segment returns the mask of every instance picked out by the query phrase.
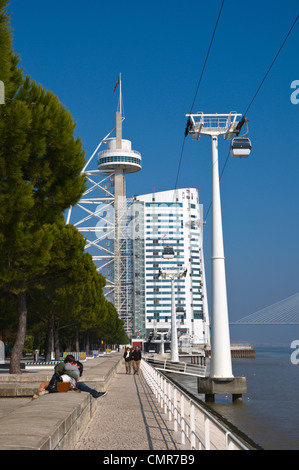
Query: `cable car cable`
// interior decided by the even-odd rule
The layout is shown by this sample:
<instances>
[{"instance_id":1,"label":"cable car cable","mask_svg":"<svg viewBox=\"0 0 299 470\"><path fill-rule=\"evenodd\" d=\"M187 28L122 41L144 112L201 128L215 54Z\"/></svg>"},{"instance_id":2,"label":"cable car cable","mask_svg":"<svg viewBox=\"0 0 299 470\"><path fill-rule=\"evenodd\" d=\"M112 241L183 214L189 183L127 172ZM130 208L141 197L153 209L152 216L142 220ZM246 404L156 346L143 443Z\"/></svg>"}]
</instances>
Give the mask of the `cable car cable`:
<instances>
[{"instance_id":1,"label":"cable car cable","mask_svg":"<svg viewBox=\"0 0 299 470\"><path fill-rule=\"evenodd\" d=\"M203 75L207 62L215 35L219 21L223 7L224 3L224 0L223 0L221 6L213 33L208 50L206 57L201 74L197 87L193 102L190 110L189 114L192 114L192 112L195 102L198 92L201 82Z\"/></svg>"},{"instance_id":2,"label":"cable car cable","mask_svg":"<svg viewBox=\"0 0 299 470\"><path fill-rule=\"evenodd\" d=\"M262 81L254 95L241 119L240 124L243 119L243 124L245 121L245 117L253 103L261 88L272 68L280 53L282 49L293 29L298 19L299 15L297 15L297 16L279 49L275 57L267 71ZM229 152L224 164L224 166L221 172L220 177L220 181L222 177L229 159L230 153L231 152ZM204 220L206 220L211 208L212 202L211 202L208 209L205 217ZM241 123L240 126L241 128Z\"/></svg>"},{"instance_id":3,"label":"cable car cable","mask_svg":"<svg viewBox=\"0 0 299 470\"><path fill-rule=\"evenodd\" d=\"M208 50L206 56L203 67L200 77L192 104L190 110L189 114L192 114L192 112L198 92L201 82L206 66L207 62L213 42L220 18L224 3L224 0L222 0L222 3L220 9L214 29ZM174 188L178 187L177 186L183 155L184 150L185 140L189 132L190 120L190 118L189 118L186 125L183 142L180 155L179 164L177 172L175 184Z\"/></svg>"},{"instance_id":4,"label":"cable car cable","mask_svg":"<svg viewBox=\"0 0 299 470\"><path fill-rule=\"evenodd\" d=\"M288 38L296 23L298 19L299 15L297 15L297 16L287 35L284 40L275 57L267 71L263 79L256 92L243 115L245 117L259 92L268 75L271 70L281 51Z\"/></svg>"}]
</instances>

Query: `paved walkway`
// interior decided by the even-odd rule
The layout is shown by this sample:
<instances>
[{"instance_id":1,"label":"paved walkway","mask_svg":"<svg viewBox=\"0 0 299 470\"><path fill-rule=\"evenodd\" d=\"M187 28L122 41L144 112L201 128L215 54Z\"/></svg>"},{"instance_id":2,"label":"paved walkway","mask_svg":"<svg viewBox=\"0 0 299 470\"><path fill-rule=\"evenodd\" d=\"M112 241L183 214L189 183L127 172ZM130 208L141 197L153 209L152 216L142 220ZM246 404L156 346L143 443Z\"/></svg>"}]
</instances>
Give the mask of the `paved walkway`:
<instances>
[{"instance_id":1,"label":"paved walkway","mask_svg":"<svg viewBox=\"0 0 299 470\"><path fill-rule=\"evenodd\" d=\"M100 402L95 413L77 444L74 450L180 450L175 437L175 433L171 430L171 426L143 376L141 371L139 375L126 375L124 363L119 369L108 389L108 393Z\"/></svg>"}]
</instances>

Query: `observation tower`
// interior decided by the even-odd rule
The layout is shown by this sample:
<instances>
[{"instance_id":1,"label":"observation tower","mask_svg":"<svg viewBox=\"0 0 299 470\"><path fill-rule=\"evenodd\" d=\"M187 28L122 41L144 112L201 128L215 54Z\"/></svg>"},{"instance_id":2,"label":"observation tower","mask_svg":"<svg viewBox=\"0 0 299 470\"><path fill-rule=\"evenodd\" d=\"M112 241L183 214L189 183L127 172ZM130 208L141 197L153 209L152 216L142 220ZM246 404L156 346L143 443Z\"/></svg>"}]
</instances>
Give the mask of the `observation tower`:
<instances>
[{"instance_id":1,"label":"observation tower","mask_svg":"<svg viewBox=\"0 0 299 470\"><path fill-rule=\"evenodd\" d=\"M99 152L98 157L98 170L102 173L110 173L111 179L114 186L114 202L113 206L114 210L114 305L120 316L125 322L127 333L133 331L133 271L131 254L132 252L132 235L129 229L129 224L128 202L126 196L126 174L141 171L141 155L139 152L132 150L132 146L131 141L122 138L122 124L123 120L122 111L122 93L121 78L119 78L119 106L116 116L116 137L105 140L108 149Z\"/></svg>"},{"instance_id":2,"label":"observation tower","mask_svg":"<svg viewBox=\"0 0 299 470\"><path fill-rule=\"evenodd\" d=\"M133 298L134 294L132 248L132 235L130 223L131 219L131 209L132 199L126 199L126 174L135 173L141 170L141 154L133 149L131 141L122 138L122 126L124 119L123 114L121 75L115 87L119 84L119 101L116 116L116 126L109 134L104 137L90 158L82 172L87 176L88 187L75 209L83 211L82 218L77 215L74 224L87 238L85 249L91 253L98 270L106 277L106 284L104 292L106 299L113 303L119 315L124 321L124 327L129 336L133 331ZM96 169L87 170L87 167L95 160L97 156ZM66 222L70 224L71 214L75 208L71 208ZM102 144L106 144L106 149L98 151ZM116 137L111 136L116 130Z\"/></svg>"}]
</instances>

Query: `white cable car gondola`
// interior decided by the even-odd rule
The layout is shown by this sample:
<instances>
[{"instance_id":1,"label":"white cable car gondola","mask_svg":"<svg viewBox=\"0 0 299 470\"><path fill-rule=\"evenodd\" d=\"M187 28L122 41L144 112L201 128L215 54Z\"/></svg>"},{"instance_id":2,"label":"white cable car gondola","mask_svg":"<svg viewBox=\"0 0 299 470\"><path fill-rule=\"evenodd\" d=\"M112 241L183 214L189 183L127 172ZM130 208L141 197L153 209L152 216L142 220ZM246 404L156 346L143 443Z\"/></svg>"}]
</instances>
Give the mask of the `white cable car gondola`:
<instances>
[{"instance_id":1,"label":"white cable car gondola","mask_svg":"<svg viewBox=\"0 0 299 470\"><path fill-rule=\"evenodd\" d=\"M235 158L245 158L249 156L251 149L251 143L249 138L245 137L236 137L232 139L232 141L230 151L232 157Z\"/></svg>"},{"instance_id":2,"label":"white cable car gondola","mask_svg":"<svg viewBox=\"0 0 299 470\"><path fill-rule=\"evenodd\" d=\"M172 247L166 246L165 246L163 250L162 255L163 259L173 259L174 257L174 251Z\"/></svg>"},{"instance_id":3,"label":"white cable car gondola","mask_svg":"<svg viewBox=\"0 0 299 470\"><path fill-rule=\"evenodd\" d=\"M177 306L176 309L176 314L179 315L184 315L185 312L183 307L181 306Z\"/></svg>"}]
</instances>

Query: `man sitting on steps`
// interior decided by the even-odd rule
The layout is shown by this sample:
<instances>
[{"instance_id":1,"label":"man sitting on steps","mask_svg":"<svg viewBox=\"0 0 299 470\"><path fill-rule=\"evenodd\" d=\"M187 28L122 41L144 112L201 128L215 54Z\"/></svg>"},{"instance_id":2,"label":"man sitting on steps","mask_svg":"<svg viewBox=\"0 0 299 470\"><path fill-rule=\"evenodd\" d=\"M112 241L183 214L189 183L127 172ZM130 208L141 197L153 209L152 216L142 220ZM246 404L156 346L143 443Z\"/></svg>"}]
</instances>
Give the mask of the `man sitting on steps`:
<instances>
[{"instance_id":1,"label":"man sitting on steps","mask_svg":"<svg viewBox=\"0 0 299 470\"><path fill-rule=\"evenodd\" d=\"M100 398L105 396L108 392L99 392L89 387L83 382L78 381L78 376L82 377L83 369L83 365L78 361L71 355L67 355L64 360L64 362L60 363L55 366L54 373L60 376L67 374L70 378L75 380L76 387L81 391L90 393L94 398ZM49 381L42 383L39 388L36 394L33 395L33 399L37 398L43 394L48 393L47 389L49 385ZM77 370L74 370L74 367L79 370L79 375ZM70 365L72 367L66 367Z\"/></svg>"}]
</instances>

